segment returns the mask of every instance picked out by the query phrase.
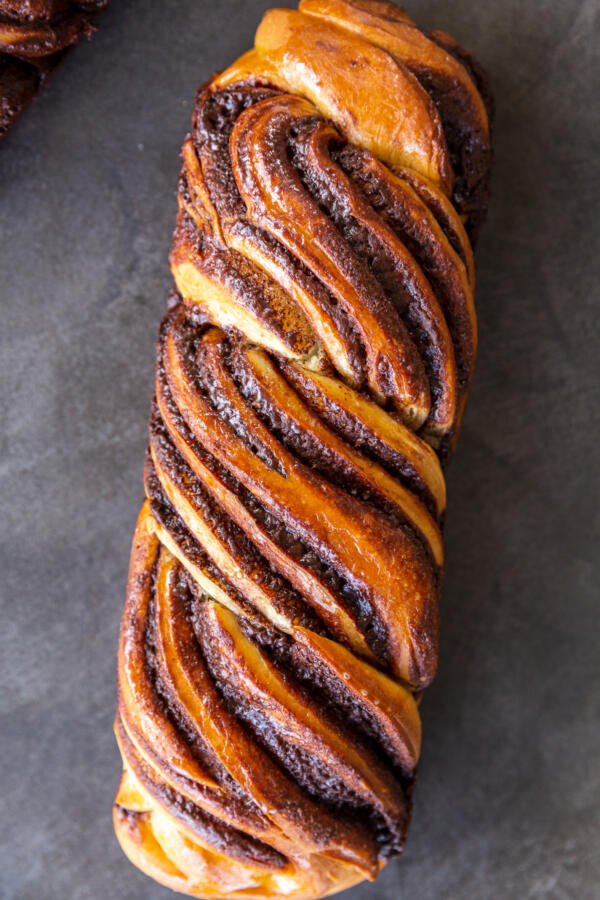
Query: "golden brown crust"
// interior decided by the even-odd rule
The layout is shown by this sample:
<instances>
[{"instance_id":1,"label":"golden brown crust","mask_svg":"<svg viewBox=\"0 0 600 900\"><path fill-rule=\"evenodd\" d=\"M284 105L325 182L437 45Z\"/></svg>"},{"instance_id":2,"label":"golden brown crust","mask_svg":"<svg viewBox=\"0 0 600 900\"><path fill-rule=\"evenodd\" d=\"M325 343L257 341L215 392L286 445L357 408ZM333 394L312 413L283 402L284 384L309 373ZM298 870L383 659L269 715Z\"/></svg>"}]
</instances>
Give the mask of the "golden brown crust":
<instances>
[{"instance_id":1,"label":"golden brown crust","mask_svg":"<svg viewBox=\"0 0 600 900\"><path fill-rule=\"evenodd\" d=\"M199 897L314 900L376 875L404 846L422 734L416 699L436 674L445 488L442 466L457 438L476 356L473 259L469 237L484 214L489 163L488 111L469 65L441 39L428 38L395 6L374 0L302 0L300 11L272 10L258 29L255 48L198 92L191 135L185 140L171 265L178 293L161 326L145 480L146 498L136 530L119 655L119 696L116 731L125 769L115 806L115 829L126 853L143 870L171 888Z\"/></svg>"}]
</instances>

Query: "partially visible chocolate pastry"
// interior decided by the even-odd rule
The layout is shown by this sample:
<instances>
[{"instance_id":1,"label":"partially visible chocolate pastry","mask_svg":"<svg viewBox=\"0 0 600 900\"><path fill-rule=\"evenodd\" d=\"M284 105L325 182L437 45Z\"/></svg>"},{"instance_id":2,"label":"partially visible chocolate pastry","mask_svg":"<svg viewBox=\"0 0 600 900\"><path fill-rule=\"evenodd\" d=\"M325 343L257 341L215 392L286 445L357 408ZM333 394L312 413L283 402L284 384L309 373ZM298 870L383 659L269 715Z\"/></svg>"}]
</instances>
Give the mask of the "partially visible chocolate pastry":
<instances>
[{"instance_id":1,"label":"partially visible chocolate pastry","mask_svg":"<svg viewBox=\"0 0 600 900\"><path fill-rule=\"evenodd\" d=\"M109 0L0 0L0 141L4 138L14 123L42 87L70 47L83 38L90 38L94 31L98 13L107 6Z\"/></svg>"},{"instance_id":2,"label":"partially visible chocolate pastry","mask_svg":"<svg viewBox=\"0 0 600 900\"><path fill-rule=\"evenodd\" d=\"M190 134L183 144L178 217L170 259L176 289L160 329L143 505L135 534L119 653L119 696L115 729L124 769L114 808L115 831L128 858L162 884L199 898L315 900L375 876L405 845L421 743L420 696L435 676L438 654L438 603L443 570L444 466L455 448L473 372L477 345L472 242L486 214L491 160L489 94L479 68L448 35L423 33L396 5L376 0L301 0L299 11L277 9L266 12L253 49L198 91Z\"/></svg>"}]
</instances>

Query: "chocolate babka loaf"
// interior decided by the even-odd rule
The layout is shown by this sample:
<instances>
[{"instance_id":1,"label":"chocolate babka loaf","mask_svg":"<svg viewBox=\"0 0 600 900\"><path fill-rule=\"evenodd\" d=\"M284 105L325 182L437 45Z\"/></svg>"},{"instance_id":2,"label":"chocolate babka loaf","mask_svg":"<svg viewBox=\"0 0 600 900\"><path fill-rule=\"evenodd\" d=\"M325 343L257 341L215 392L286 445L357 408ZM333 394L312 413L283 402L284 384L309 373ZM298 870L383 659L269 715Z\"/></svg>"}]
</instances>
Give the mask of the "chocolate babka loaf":
<instances>
[{"instance_id":1,"label":"chocolate babka loaf","mask_svg":"<svg viewBox=\"0 0 600 900\"><path fill-rule=\"evenodd\" d=\"M10 128L41 88L62 58L67 49L81 39L90 37L94 33L97 13L107 5L108 0L0 0L0 141L4 138Z\"/></svg>"},{"instance_id":2,"label":"chocolate babka loaf","mask_svg":"<svg viewBox=\"0 0 600 900\"><path fill-rule=\"evenodd\" d=\"M145 872L171 888L201 898L319 898L375 876L404 847L421 740L418 700L436 672L445 490L443 467L455 445L474 366L476 343L472 243L486 211L491 153L488 92L479 66L445 33L424 34L397 6L375 0L302 0L298 11L275 9L264 15L252 50L198 91L191 133L185 141L171 264L176 288L160 330L143 505L136 530L119 653L119 692L116 733L125 766L114 809L115 829L126 855Z\"/></svg>"}]
</instances>

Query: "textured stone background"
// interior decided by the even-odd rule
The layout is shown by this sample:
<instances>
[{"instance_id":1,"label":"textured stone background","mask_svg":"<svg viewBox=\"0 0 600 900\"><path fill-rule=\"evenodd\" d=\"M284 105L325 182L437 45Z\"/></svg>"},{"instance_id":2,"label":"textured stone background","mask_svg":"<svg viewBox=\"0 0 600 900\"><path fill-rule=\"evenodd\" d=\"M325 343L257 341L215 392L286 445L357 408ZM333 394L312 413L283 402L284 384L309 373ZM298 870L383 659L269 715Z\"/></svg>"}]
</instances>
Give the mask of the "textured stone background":
<instances>
[{"instance_id":1,"label":"textured stone background","mask_svg":"<svg viewBox=\"0 0 600 900\"><path fill-rule=\"evenodd\" d=\"M349 891L347 900L522 900L532 898L591 900L600 896L599 819L600 735L598 721L598 575L593 569L598 550L598 375L593 366L599 314L592 305L598 292L598 57L593 45L600 23L598 0L496 0L414 0L409 8L422 25L448 29L479 56L492 77L497 104L494 202L478 255L481 349L476 382L458 454L450 472L442 653L439 677L423 704L425 743L413 827L404 860L389 867L377 884ZM172 896L139 873L123 858L111 831L110 810L120 766L112 735L116 645L131 534L142 494L142 463L152 382L154 336L169 287L167 252L174 219L178 156L196 85L247 47L266 2L179 0L115 0L92 44L75 50L0 151L1 439L2 541L0 567L4 608L1 631L2 851L0 895L7 900L153 900Z\"/></svg>"}]
</instances>

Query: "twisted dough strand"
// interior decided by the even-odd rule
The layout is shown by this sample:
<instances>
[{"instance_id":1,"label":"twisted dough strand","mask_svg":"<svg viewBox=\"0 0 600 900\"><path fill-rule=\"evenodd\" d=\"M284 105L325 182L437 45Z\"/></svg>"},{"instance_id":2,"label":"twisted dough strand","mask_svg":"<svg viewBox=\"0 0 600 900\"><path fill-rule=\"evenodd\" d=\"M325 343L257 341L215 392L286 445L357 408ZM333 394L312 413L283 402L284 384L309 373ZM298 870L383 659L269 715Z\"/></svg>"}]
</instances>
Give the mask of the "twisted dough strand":
<instances>
[{"instance_id":1,"label":"twisted dough strand","mask_svg":"<svg viewBox=\"0 0 600 900\"><path fill-rule=\"evenodd\" d=\"M132 862L167 886L198 897L313 899L372 878L404 846L422 734L417 699L436 673L445 485L441 465L455 445L473 369L477 343L471 241L485 213L490 157L487 99L478 68L447 35L425 35L395 6L374 0L302 0L299 12L272 9L261 22L253 49L198 92L191 135L185 141L171 262L177 293L161 326L143 505L136 530L119 654L119 694L116 733L125 768L113 812L117 834Z\"/></svg>"}]
</instances>

